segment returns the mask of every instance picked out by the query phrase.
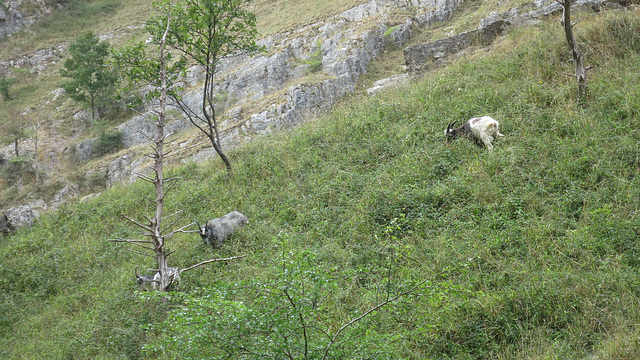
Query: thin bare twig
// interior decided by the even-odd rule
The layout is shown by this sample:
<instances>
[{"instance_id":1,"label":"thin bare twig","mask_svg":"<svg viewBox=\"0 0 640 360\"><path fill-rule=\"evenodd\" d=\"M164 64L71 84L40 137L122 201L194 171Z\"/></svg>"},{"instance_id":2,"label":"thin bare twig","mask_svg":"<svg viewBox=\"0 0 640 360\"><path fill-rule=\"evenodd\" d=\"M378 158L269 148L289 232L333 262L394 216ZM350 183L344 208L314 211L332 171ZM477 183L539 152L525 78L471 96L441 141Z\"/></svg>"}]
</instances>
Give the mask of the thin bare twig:
<instances>
[{"instance_id":1,"label":"thin bare twig","mask_svg":"<svg viewBox=\"0 0 640 360\"><path fill-rule=\"evenodd\" d=\"M191 266L184 269L179 270L180 273L188 271L208 263L216 262L229 261L245 257L248 255L240 255L242 256L237 256L233 257L218 259L213 259L207 260Z\"/></svg>"},{"instance_id":2,"label":"thin bare twig","mask_svg":"<svg viewBox=\"0 0 640 360\"><path fill-rule=\"evenodd\" d=\"M386 300L373 307L361 315L351 320L341 327L334 335L330 340L329 344L326 348L322 359L326 359L329 351L332 346L337 340L342 331L372 313L378 310L384 306L414 292L421 286L430 281L427 279L418 283L418 284L406 291L401 293L394 297Z\"/></svg>"},{"instance_id":3,"label":"thin bare twig","mask_svg":"<svg viewBox=\"0 0 640 360\"><path fill-rule=\"evenodd\" d=\"M136 225L144 230L148 231L152 231L151 227L146 225L144 225L135 220L134 220L126 215L122 214L120 215L130 222Z\"/></svg>"}]
</instances>

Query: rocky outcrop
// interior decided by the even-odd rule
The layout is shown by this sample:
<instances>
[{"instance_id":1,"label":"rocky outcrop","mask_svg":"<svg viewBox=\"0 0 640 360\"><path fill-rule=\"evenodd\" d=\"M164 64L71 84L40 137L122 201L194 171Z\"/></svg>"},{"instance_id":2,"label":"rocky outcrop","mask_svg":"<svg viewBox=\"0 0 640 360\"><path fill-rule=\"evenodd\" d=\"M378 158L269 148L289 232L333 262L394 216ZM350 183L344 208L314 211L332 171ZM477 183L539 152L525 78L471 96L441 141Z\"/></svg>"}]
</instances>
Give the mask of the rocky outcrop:
<instances>
[{"instance_id":1,"label":"rocky outcrop","mask_svg":"<svg viewBox=\"0 0 640 360\"><path fill-rule=\"evenodd\" d=\"M372 95L384 89L392 87L397 87L408 84L411 77L407 74L400 74L402 75L397 75L387 78L376 81L371 88L368 88L367 91L368 95Z\"/></svg>"},{"instance_id":2,"label":"rocky outcrop","mask_svg":"<svg viewBox=\"0 0 640 360\"><path fill-rule=\"evenodd\" d=\"M216 89L221 109L231 109L223 112L218 111L220 121L222 146L226 148L259 134L293 126L314 115L329 110L339 99L353 91L356 82L367 70L371 62L381 54L387 45L392 44L399 46L405 45L411 35L411 29L415 22L426 25L436 21L446 21L463 0L371 0L324 21L308 25L302 28L270 36L260 41L268 52L251 56L239 55L221 59L216 68L218 79ZM154 126L138 116L118 127L126 147L147 143L155 130ZM198 86L202 79L202 69L194 66L183 80L186 86L192 88L181 95L184 102L196 111L201 111L202 89ZM175 128L168 124L169 131L181 131L191 126L188 120L176 120ZM213 151L206 149L192 159L199 161L214 155ZM84 142L77 145L78 153L86 154L90 145ZM396 13L406 13L406 18L390 20L388 14ZM263 102L256 108L255 102ZM124 160L115 161L122 165ZM108 171L115 174L121 171Z\"/></svg>"},{"instance_id":3,"label":"rocky outcrop","mask_svg":"<svg viewBox=\"0 0 640 360\"><path fill-rule=\"evenodd\" d=\"M461 33L456 35L433 42L411 46L404 49L404 54L407 70L411 73L415 73L429 69L431 64L438 60L459 52L472 46L484 46L488 45L504 32L510 22L506 20L497 20L479 29Z\"/></svg>"},{"instance_id":4,"label":"rocky outcrop","mask_svg":"<svg viewBox=\"0 0 640 360\"><path fill-rule=\"evenodd\" d=\"M32 226L34 222L39 216L39 212L32 207L27 205L22 205L10 209L4 214L0 218L0 232L5 234L9 234L22 227L28 226Z\"/></svg>"},{"instance_id":5,"label":"rocky outcrop","mask_svg":"<svg viewBox=\"0 0 640 360\"><path fill-rule=\"evenodd\" d=\"M5 7L0 6L0 39L12 35L21 29L34 23L38 17L48 14L51 11L43 1L31 1L29 6L23 6L24 1L4 1ZM24 8L29 8L27 12Z\"/></svg>"},{"instance_id":6,"label":"rocky outcrop","mask_svg":"<svg viewBox=\"0 0 640 360\"><path fill-rule=\"evenodd\" d=\"M404 54L407 71L413 74L429 70L437 63L472 46L486 46L493 42L497 37L501 36L508 27L531 23L562 12L563 7L555 1L547 0L536 0L533 5L536 9L524 12L519 8L513 8L506 12L499 13L495 12L490 13L488 17L480 21L480 25L478 29L458 34L433 42L411 46L404 49ZM577 0L573 8L581 7L599 11L604 8L621 8L626 0Z\"/></svg>"}]
</instances>

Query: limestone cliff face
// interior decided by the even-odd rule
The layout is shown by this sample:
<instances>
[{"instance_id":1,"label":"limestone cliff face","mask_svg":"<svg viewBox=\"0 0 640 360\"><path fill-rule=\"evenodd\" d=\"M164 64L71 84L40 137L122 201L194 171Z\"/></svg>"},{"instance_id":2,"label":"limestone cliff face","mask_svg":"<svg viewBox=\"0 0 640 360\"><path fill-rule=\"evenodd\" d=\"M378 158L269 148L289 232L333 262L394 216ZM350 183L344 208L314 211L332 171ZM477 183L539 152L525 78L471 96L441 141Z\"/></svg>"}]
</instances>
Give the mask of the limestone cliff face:
<instances>
[{"instance_id":1,"label":"limestone cliff face","mask_svg":"<svg viewBox=\"0 0 640 360\"><path fill-rule=\"evenodd\" d=\"M0 6L0 39L12 35L23 28L33 24L39 17L47 15L50 11L50 10L43 1L31 0L32 1L23 0L25 1L18 0L20 1L4 1L5 7ZM32 5L27 7L26 4ZM24 10L28 8L30 10Z\"/></svg>"},{"instance_id":2,"label":"limestone cliff face","mask_svg":"<svg viewBox=\"0 0 640 360\"><path fill-rule=\"evenodd\" d=\"M406 46L416 25L427 26L435 22L447 21L465 0L371 0L330 18L298 29L270 36L259 41L268 51L254 56L239 55L222 59L217 68L218 110L223 148L227 149L262 134L294 126L306 119L331 109L336 102L353 91L360 76L367 73L370 63L383 54L387 45ZM469 46L481 46L491 42L510 26L530 22L558 11L553 0L537 0L526 11L516 8L504 13L493 13L481 21L478 29L426 44L415 45L404 50L407 74L401 74L377 83L368 93L374 93L384 86L392 86L407 82L410 74L428 70L433 63L463 50ZM86 171L85 177L105 179L107 186L136 179L136 174L146 174L149 163L132 149ZM152 136L155 127L139 115L118 126L125 147L133 148L147 143ZM65 44L59 44L53 48L9 62L0 63L0 67L21 67L20 61L31 67L44 68L65 56ZM46 164L53 164L61 156L76 156L81 161L89 160L97 138L75 142L72 151L63 151L68 142L57 141L55 151L44 150L52 154ZM199 109L202 91L202 69L194 66L182 80L186 89L181 98L194 109ZM10 8L0 13L0 36L8 33L8 23L27 25L19 11L22 1L4 1ZM171 133L179 133L193 127L177 110L167 128ZM185 160L199 161L216 156L214 150L205 149ZM177 140L176 146L183 148L199 141L191 137ZM582 4L591 7L612 2L605 0L578 0ZM7 161L13 154L13 147L6 146L0 153ZM26 154L34 147L26 139L21 145L20 152ZM62 93L56 89L48 102L55 103ZM64 198L72 198L80 194L76 191L64 191ZM141 112L153 113L153 105ZM82 111L72 116L82 118ZM53 199L50 208L60 201Z\"/></svg>"},{"instance_id":3,"label":"limestone cliff face","mask_svg":"<svg viewBox=\"0 0 640 360\"><path fill-rule=\"evenodd\" d=\"M221 135L223 147L228 148L259 135L294 126L308 118L329 110L340 99L354 90L355 83L367 70L371 62L381 55L386 45L404 46L410 38L412 26L447 20L463 0L371 0L326 20L311 24L302 28L270 36L259 41L268 51L254 56L238 55L222 59L216 68L218 81L216 85L222 111L217 111L222 129ZM144 116L136 116L118 127L126 147L140 146L148 141L156 127L145 122ZM145 164L133 160L130 155L124 155L101 170L107 174L109 184L136 180L132 174L143 172ZM183 100L193 109L200 110L202 69L194 66L183 80L186 90L182 95ZM91 157L91 143L98 139L89 139L77 144L76 151L82 160ZM168 124L175 133L192 127L186 118L177 118ZM198 162L216 155L211 149L204 149L192 158ZM388 14L398 13L398 9L407 15L403 18L390 20Z\"/></svg>"}]
</instances>

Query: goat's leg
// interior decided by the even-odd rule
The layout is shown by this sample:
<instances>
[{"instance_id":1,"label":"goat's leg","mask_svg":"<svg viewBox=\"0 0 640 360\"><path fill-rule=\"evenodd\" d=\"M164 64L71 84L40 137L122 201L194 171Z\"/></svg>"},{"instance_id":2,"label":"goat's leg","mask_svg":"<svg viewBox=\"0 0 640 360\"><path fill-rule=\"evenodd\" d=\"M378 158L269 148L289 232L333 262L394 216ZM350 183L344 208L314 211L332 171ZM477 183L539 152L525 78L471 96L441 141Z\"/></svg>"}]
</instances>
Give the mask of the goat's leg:
<instances>
[{"instance_id":1,"label":"goat's leg","mask_svg":"<svg viewBox=\"0 0 640 360\"><path fill-rule=\"evenodd\" d=\"M484 132L480 134L480 138L481 140L487 148L487 149L491 150L493 146L492 145L493 137Z\"/></svg>"}]
</instances>

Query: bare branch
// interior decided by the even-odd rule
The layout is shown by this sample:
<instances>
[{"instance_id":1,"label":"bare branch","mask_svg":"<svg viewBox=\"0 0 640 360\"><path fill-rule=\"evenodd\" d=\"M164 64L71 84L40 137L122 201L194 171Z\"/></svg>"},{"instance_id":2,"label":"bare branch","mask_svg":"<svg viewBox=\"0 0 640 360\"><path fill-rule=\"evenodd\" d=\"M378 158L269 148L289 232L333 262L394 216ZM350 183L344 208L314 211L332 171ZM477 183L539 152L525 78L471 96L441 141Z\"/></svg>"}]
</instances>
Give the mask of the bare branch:
<instances>
[{"instance_id":1,"label":"bare branch","mask_svg":"<svg viewBox=\"0 0 640 360\"><path fill-rule=\"evenodd\" d=\"M350 326L359 321L370 314L378 310L384 306L414 292L421 286L429 281L428 279L420 282L418 284L406 291L401 293L394 297L386 300L373 307L361 315L351 320L341 327L334 335L330 340L330 344L325 348L325 352L323 358L326 359L329 351L331 347L336 341L341 332Z\"/></svg>"},{"instance_id":2,"label":"bare branch","mask_svg":"<svg viewBox=\"0 0 640 360\"><path fill-rule=\"evenodd\" d=\"M123 214L120 215L130 222L136 225L144 230L148 231L152 231L151 227L146 225L144 225L135 220L134 220L127 216Z\"/></svg>"},{"instance_id":3,"label":"bare branch","mask_svg":"<svg viewBox=\"0 0 640 360\"><path fill-rule=\"evenodd\" d=\"M154 251L153 247L146 246L142 244L153 244L153 242L149 240L129 239L110 239L106 241L114 242L129 243L141 247L145 249Z\"/></svg>"},{"instance_id":4,"label":"bare branch","mask_svg":"<svg viewBox=\"0 0 640 360\"><path fill-rule=\"evenodd\" d=\"M152 242L148 240L130 239L109 239L106 241L113 242L118 242L137 243L143 243L152 244Z\"/></svg>"},{"instance_id":5,"label":"bare branch","mask_svg":"<svg viewBox=\"0 0 640 360\"><path fill-rule=\"evenodd\" d=\"M141 173L139 173L135 172L134 174L139 178L150 183L153 183L154 181L155 180Z\"/></svg>"},{"instance_id":6,"label":"bare branch","mask_svg":"<svg viewBox=\"0 0 640 360\"><path fill-rule=\"evenodd\" d=\"M208 263L216 262L229 261L245 257L248 255L240 255L242 256L237 256L233 257L218 259L213 259L207 260L191 266L184 269L179 270L180 273L188 271Z\"/></svg>"},{"instance_id":7,"label":"bare branch","mask_svg":"<svg viewBox=\"0 0 640 360\"><path fill-rule=\"evenodd\" d=\"M164 182L167 183L173 181L180 180L183 178L181 177L171 177L173 178L164 179Z\"/></svg>"},{"instance_id":8,"label":"bare branch","mask_svg":"<svg viewBox=\"0 0 640 360\"><path fill-rule=\"evenodd\" d=\"M194 222L173 231L165 235L165 238L168 237L172 236L177 233L179 232L182 233L190 233L199 232L198 230L190 231L184 231L184 229L193 225L197 223Z\"/></svg>"}]
</instances>

